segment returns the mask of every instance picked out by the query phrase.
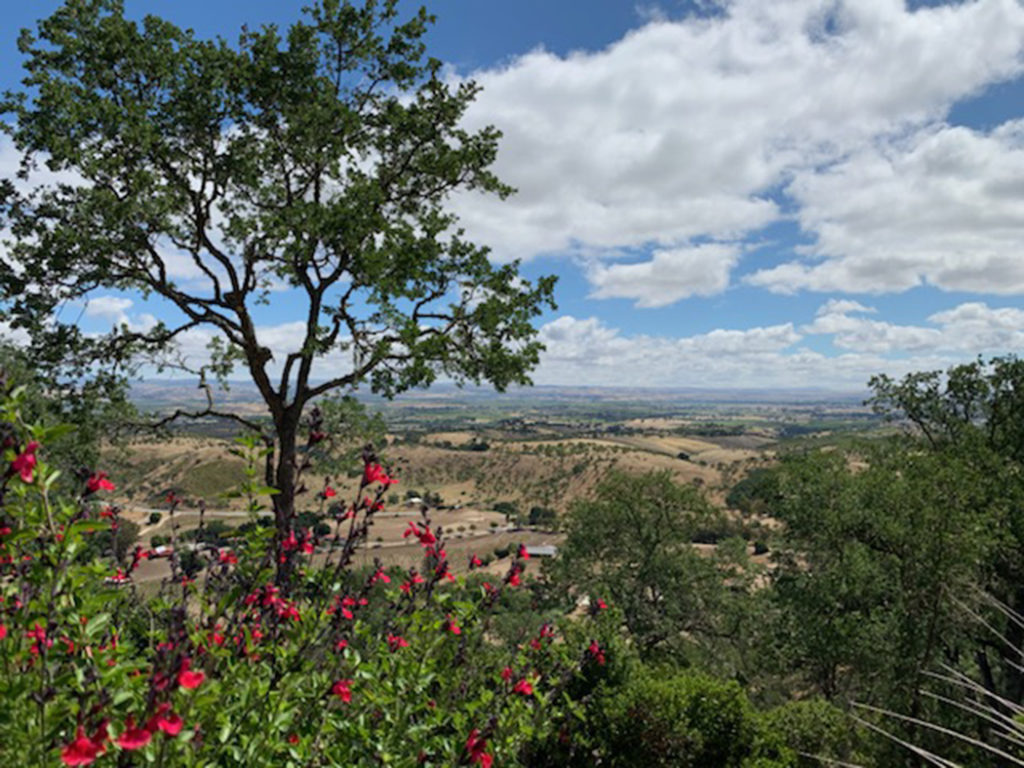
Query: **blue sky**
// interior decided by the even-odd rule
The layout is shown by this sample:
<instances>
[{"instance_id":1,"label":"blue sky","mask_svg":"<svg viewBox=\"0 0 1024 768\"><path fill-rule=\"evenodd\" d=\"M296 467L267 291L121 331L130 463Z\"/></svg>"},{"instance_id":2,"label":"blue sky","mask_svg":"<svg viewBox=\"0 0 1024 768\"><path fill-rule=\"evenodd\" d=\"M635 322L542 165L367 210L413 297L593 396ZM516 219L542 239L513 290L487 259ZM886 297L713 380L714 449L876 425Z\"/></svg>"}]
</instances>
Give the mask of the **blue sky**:
<instances>
[{"instance_id":1,"label":"blue sky","mask_svg":"<svg viewBox=\"0 0 1024 768\"><path fill-rule=\"evenodd\" d=\"M485 87L466 119L471 127L494 123L506 133L496 170L520 192L504 203L465 194L451 201L470 234L493 247L495 259L521 258L525 275L559 274L558 308L537 323L549 349L534 379L547 384L645 384L655 386L861 388L871 374L942 367L977 356L1017 352L1024 339L1024 65L1024 6L1013 0L905 4L896 0L740 0L635 4L624 0L483 2L437 0L428 6L439 18L428 39L430 53L450 64L452 79L472 77ZM152 12L206 36L234 38L241 24L286 23L300 15L301 1L199 2L190 0L125 1L130 15ZM6 7L0 38L0 88L15 87L20 76L15 31L58 6L43 0ZM113 321L143 322L162 311L132 295L106 293L81 310L84 327L99 331ZM259 319L270 347L285 349L291 336L289 302L278 300ZM207 337L198 336L185 345L198 356ZM10 148L0 146L0 171L10 165Z\"/></svg>"}]
</instances>

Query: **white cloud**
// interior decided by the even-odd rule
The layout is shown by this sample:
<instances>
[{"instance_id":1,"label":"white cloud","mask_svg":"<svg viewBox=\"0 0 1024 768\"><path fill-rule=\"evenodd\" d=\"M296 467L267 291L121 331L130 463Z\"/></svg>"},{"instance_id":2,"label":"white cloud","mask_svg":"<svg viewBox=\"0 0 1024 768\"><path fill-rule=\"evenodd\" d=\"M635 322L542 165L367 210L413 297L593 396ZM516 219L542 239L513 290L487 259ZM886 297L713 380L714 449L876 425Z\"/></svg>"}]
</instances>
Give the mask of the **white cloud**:
<instances>
[{"instance_id":1,"label":"white cloud","mask_svg":"<svg viewBox=\"0 0 1024 768\"><path fill-rule=\"evenodd\" d=\"M1024 187L1024 120L1012 121L987 134L960 127L943 126L918 132L908 138L881 142L853 154L825 172L799 171L788 189L800 207L798 215L802 228L818 237L808 250L814 262L791 262L752 274L747 281L783 293L799 290L873 292L903 290L925 283L947 290L1007 294L1024 294L1024 261L1019 254L1024 235L1024 213L1020 207Z\"/></svg>"},{"instance_id":2,"label":"white cloud","mask_svg":"<svg viewBox=\"0 0 1024 768\"><path fill-rule=\"evenodd\" d=\"M830 299L818 309L816 313L818 316L825 315L844 314L852 312L871 313L877 312L876 308L866 306L852 300L840 299Z\"/></svg>"},{"instance_id":3,"label":"white cloud","mask_svg":"<svg viewBox=\"0 0 1024 768\"><path fill-rule=\"evenodd\" d=\"M978 354L1003 354L1019 350L1024 344L1024 310L1013 308L991 308L983 303L964 303L952 309L933 314L926 319L931 326L903 325L850 315L864 310L842 305L846 302L831 302L822 307L814 321L801 329L804 333L831 335L833 344L842 349L883 354L924 352L972 356Z\"/></svg>"},{"instance_id":4,"label":"white cloud","mask_svg":"<svg viewBox=\"0 0 1024 768\"><path fill-rule=\"evenodd\" d=\"M594 287L592 298L635 298L637 307L657 307L666 305L690 296L706 296L721 292L728 286L730 271L739 258L740 249L737 245L714 243L654 251L650 260L633 264L593 265L588 272L588 279Z\"/></svg>"},{"instance_id":5,"label":"white cloud","mask_svg":"<svg viewBox=\"0 0 1024 768\"><path fill-rule=\"evenodd\" d=\"M731 386L762 386L763 376L784 373L772 363L781 357L781 351L793 346L801 337L790 324L741 330L717 329L708 333L681 338L642 335L627 338L595 317L580 319L570 316L562 316L541 327L539 339L548 346L534 380L539 383L575 384L585 380L588 384L619 385L631 382L641 383L645 386L705 386L714 381L729 381Z\"/></svg>"},{"instance_id":6,"label":"white cloud","mask_svg":"<svg viewBox=\"0 0 1024 768\"><path fill-rule=\"evenodd\" d=\"M93 297L88 299L85 308L84 313L87 317L107 319L117 324L128 323L127 312L133 305L133 300L126 298L107 295Z\"/></svg>"},{"instance_id":7,"label":"white cloud","mask_svg":"<svg viewBox=\"0 0 1024 768\"><path fill-rule=\"evenodd\" d=\"M538 384L575 385L584 382L589 385L621 386L633 384L652 387L809 388L830 388L862 391L871 375L884 371L897 376L912 371L947 367L955 358L924 352L895 360L873 352L854 352L832 356L796 346L803 338L790 324L742 329L720 329L684 338L644 335L627 337L596 319L562 316L541 327L540 338L548 346L534 378Z\"/></svg>"},{"instance_id":8,"label":"white cloud","mask_svg":"<svg viewBox=\"0 0 1024 768\"><path fill-rule=\"evenodd\" d=\"M538 49L505 66L472 74L484 89L466 118L471 127L494 123L505 133L495 170L520 193L504 202L465 193L452 201L471 235L494 246L499 258L583 249L632 249L648 246L666 252L690 248L696 238L733 242L781 217L768 192L796 177L795 192L816 181L819 168L883 138L937 124L955 101L1021 72L1024 41L1024 8L1014 0L980 0L909 12L900 0L789 0L782 2L735 0L717 17L654 21L599 52L572 54L563 58ZM590 276L627 284L623 290L597 283L597 295L636 295L646 276L630 264L622 272L592 271ZM897 289L916 283L917 264L901 272L895 268L879 272ZM792 279L802 288L810 286L790 264L774 274L773 289ZM735 256L724 250L709 285L722 286ZM809 210L800 223L817 233L813 199L800 197ZM654 257L648 274L671 272L671 261ZM958 265L948 263L943 279L965 285L970 277L956 277ZM876 270L865 267L862 284L874 284ZM668 294L645 302L652 307L673 300ZM902 205L921 211L912 194ZM977 272L964 262L960 271Z\"/></svg>"}]
</instances>

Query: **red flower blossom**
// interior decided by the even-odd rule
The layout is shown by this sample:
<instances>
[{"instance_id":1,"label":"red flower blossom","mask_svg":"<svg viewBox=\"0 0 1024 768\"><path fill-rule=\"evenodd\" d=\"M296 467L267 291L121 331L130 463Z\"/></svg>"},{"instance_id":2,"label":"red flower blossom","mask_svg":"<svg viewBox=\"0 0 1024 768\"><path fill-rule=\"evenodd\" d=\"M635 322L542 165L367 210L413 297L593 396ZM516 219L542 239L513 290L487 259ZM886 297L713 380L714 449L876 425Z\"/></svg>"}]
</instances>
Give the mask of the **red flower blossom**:
<instances>
[{"instance_id":1,"label":"red flower blossom","mask_svg":"<svg viewBox=\"0 0 1024 768\"><path fill-rule=\"evenodd\" d=\"M53 646L53 640L47 637L46 629L40 626L37 621L32 629L26 632L24 637L36 640L30 648L30 653L35 654L39 654L42 646L49 648Z\"/></svg>"},{"instance_id":2,"label":"red flower blossom","mask_svg":"<svg viewBox=\"0 0 1024 768\"><path fill-rule=\"evenodd\" d=\"M330 486L326 486L322 494L325 499L335 497L338 493Z\"/></svg>"},{"instance_id":3,"label":"red flower blossom","mask_svg":"<svg viewBox=\"0 0 1024 768\"><path fill-rule=\"evenodd\" d=\"M387 641L391 652L395 652L400 648L409 647L409 642L402 637L391 634L388 634Z\"/></svg>"},{"instance_id":4,"label":"red flower blossom","mask_svg":"<svg viewBox=\"0 0 1024 768\"><path fill-rule=\"evenodd\" d=\"M364 485L370 485L377 482L387 486L397 483L397 479L389 477L383 469L380 464L368 464L364 467Z\"/></svg>"},{"instance_id":5,"label":"red flower blossom","mask_svg":"<svg viewBox=\"0 0 1024 768\"><path fill-rule=\"evenodd\" d=\"M300 740L299 736L295 733L291 733L287 739L288 743L293 744L293 745L298 744Z\"/></svg>"},{"instance_id":6,"label":"red flower blossom","mask_svg":"<svg viewBox=\"0 0 1024 768\"><path fill-rule=\"evenodd\" d=\"M403 539L412 535L417 537L421 545L428 548L428 554L435 554L430 546L437 542L436 536L430 530L426 525L422 525L422 529L415 523L410 521L407 529L403 533Z\"/></svg>"},{"instance_id":7,"label":"red flower blossom","mask_svg":"<svg viewBox=\"0 0 1024 768\"><path fill-rule=\"evenodd\" d=\"M1 624L0 625L0 640L4 639L7 635L8 631L5 625Z\"/></svg>"},{"instance_id":8,"label":"red flower blossom","mask_svg":"<svg viewBox=\"0 0 1024 768\"><path fill-rule=\"evenodd\" d=\"M34 476L34 470L37 464L37 459L35 453L39 446L38 441L30 441L26 446L23 452L17 455L11 464L11 468L19 474L20 478L24 483L29 484L33 482Z\"/></svg>"},{"instance_id":9,"label":"red flower blossom","mask_svg":"<svg viewBox=\"0 0 1024 768\"><path fill-rule=\"evenodd\" d=\"M106 472L99 472L90 476L86 483L88 492L93 493L100 491L111 491L115 490L115 485L109 480Z\"/></svg>"},{"instance_id":10,"label":"red flower blossom","mask_svg":"<svg viewBox=\"0 0 1024 768\"><path fill-rule=\"evenodd\" d=\"M457 624L454 618L448 613L444 627L445 630L450 632L455 635L460 635L462 631L460 627Z\"/></svg>"},{"instance_id":11,"label":"red flower blossom","mask_svg":"<svg viewBox=\"0 0 1024 768\"><path fill-rule=\"evenodd\" d=\"M529 560L530 556L525 545L520 544L518 551L518 557L524 560Z\"/></svg>"},{"instance_id":12,"label":"red flower blossom","mask_svg":"<svg viewBox=\"0 0 1024 768\"><path fill-rule=\"evenodd\" d=\"M289 530L288 537L282 541L281 546L284 551L290 551L298 548L299 544L293 530Z\"/></svg>"},{"instance_id":13,"label":"red flower blossom","mask_svg":"<svg viewBox=\"0 0 1024 768\"><path fill-rule=\"evenodd\" d=\"M501 675L502 679L506 682L510 680L513 674L513 670L510 666L506 666L502 671Z\"/></svg>"},{"instance_id":14,"label":"red flower blossom","mask_svg":"<svg viewBox=\"0 0 1024 768\"><path fill-rule=\"evenodd\" d=\"M179 714L171 712L170 714L157 716L156 723L157 728L169 736L177 736L181 731L183 727L183 721Z\"/></svg>"},{"instance_id":15,"label":"red flower blossom","mask_svg":"<svg viewBox=\"0 0 1024 768\"><path fill-rule=\"evenodd\" d=\"M604 665L606 662L605 654L596 641L592 641L587 650L591 658L599 665Z\"/></svg>"},{"instance_id":16,"label":"red flower blossom","mask_svg":"<svg viewBox=\"0 0 1024 768\"><path fill-rule=\"evenodd\" d=\"M474 554L472 555L470 560L469 565L470 570L482 566L483 564L482 560Z\"/></svg>"},{"instance_id":17,"label":"red flower blossom","mask_svg":"<svg viewBox=\"0 0 1024 768\"><path fill-rule=\"evenodd\" d=\"M486 752L486 739L480 738L478 729L473 729L467 738L466 747L470 763L478 764L485 768L491 768L493 761L493 756Z\"/></svg>"},{"instance_id":18,"label":"red flower blossom","mask_svg":"<svg viewBox=\"0 0 1024 768\"><path fill-rule=\"evenodd\" d=\"M65 746L61 751L61 761L68 766L77 766L90 765L97 757L105 751L102 741L87 737L83 728L79 725L75 740Z\"/></svg>"},{"instance_id":19,"label":"red flower blossom","mask_svg":"<svg viewBox=\"0 0 1024 768\"><path fill-rule=\"evenodd\" d=\"M345 680L339 680L334 683L331 689L331 693L346 703L350 702L352 696L350 687L353 680L347 679Z\"/></svg>"},{"instance_id":20,"label":"red flower blossom","mask_svg":"<svg viewBox=\"0 0 1024 768\"><path fill-rule=\"evenodd\" d=\"M525 696L532 696L534 691L532 684L525 678L516 682L513 688L513 692Z\"/></svg>"},{"instance_id":21,"label":"red flower blossom","mask_svg":"<svg viewBox=\"0 0 1024 768\"><path fill-rule=\"evenodd\" d=\"M220 552L219 561L222 564L227 564L232 565L238 563L238 557L229 549L225 549Z\"/></svg>"},{"instance_id":22,"label":"red flower blossom","mask_svg":"<svg viewBox=\"0 0 1024 768\"><path fill-rule=\"evenodd\" d=\"M191 690L196 688L205 680L205 673L201 671L192 671L190 659L187 657L182 660L180 670L178 676L178 682L181 687Z\"/></svg>"},{"instance_id":23,"label":"red flower blossom","mask_svg":"<svg viewBox=\"0 0 1024 768\"><path fill-rule=\"evenodd\" d=\"M150 731L145 728L140 727L136 727L133 716L129 716L126 721L124 730L117 739L116 742L120 747L126 750L135 750L144 747L150 742L152 735Z\"/></svg>"},{"instance_id":24,"label":"red flower blossom","mask_svg":"<svg viewBox=\"0 0 1024 768\"><path fill-rule=\"evenodd\" d=\"M105 749L102 744L98 744L84 734L83 728L79 727L75 741L65 746L61 751L61 761L68 766L75 766L90 765Z\"/></svg>"}]
</instances>

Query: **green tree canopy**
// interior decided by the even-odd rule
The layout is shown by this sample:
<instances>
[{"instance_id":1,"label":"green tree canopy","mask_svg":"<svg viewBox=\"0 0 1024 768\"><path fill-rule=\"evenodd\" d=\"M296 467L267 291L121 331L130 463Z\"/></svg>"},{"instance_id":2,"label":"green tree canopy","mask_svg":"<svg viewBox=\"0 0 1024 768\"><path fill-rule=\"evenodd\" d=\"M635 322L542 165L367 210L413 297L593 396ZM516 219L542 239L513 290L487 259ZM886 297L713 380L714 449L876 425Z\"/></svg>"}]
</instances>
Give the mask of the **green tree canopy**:
<instances>
[{"instance_id":1,"label":"green tree canopy","mask_svg":"<svg viewBox=\"0 0 1024 768\"><path fill-rule=\"evenodd\" d=\"M692 545L695 536L721 516L692 485L676 485L667 472L633 475L612 471L597 488L593 498L573 504L565 521L567 536L558 562L562 579L583 593L612 602L623 612L626 623L643 652L677 650L702 634L714 632L725 587L722 583L726 575L713 558L702 555Z\"/></svg>"}]
</instances>

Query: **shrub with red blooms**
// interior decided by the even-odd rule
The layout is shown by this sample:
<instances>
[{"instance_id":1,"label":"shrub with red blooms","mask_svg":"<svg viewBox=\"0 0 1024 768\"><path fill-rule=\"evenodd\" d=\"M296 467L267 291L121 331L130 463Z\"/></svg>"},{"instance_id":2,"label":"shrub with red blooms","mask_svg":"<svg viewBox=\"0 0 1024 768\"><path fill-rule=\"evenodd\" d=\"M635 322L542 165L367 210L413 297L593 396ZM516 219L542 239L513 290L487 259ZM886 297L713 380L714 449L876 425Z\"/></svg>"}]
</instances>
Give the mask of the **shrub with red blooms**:
<instances>
[{"instance_id":1,"label":"shrub with red blooms","mask_svg":"<svg viewBox=\"0 0 1024 768\"><path fill-rule=\"evenodd\" d=\"M136 569L151 554L137 547L128 565L118 564L112 546L98 555L93 534L118 526L121 512L103 500L117 480L93 467L78 475L82 487L67 499L54 496L55 468L47 463L47 445L56 431L21 422L18 394L0 380L0 429L6 436L0 456L0 670L0 702L0 753L18 756L19 766L240 766L515 765L527 742L544 736L569 688L604 662L614 622L587 617L586 629L538 621L523 642L502 641L491 623L510 595L525 589L526 553L521 549L505 575L481 586L478 576L455 577L446 558L445 531L426 515L409 527L408 537L423 549L423 562L403 572L378 562L368 568L355 567L355 556L396 477L368 447L364 452L362 482L350 502L325 504L335 491L325 483L319 522L334 529L324 537L294 520L286 530L254 525L228 549L203 551L188 570L175 536L176 496L166 500L171 521L170 574L161 584L139 584ZM251 470L243 490L255 521L261 498L274 491L257 484L262 442L248 437L238 441Z\"/></svg>"}]
</instances>

